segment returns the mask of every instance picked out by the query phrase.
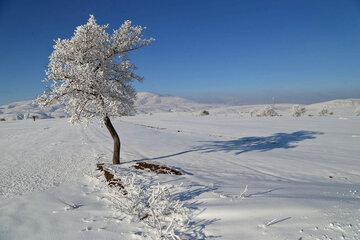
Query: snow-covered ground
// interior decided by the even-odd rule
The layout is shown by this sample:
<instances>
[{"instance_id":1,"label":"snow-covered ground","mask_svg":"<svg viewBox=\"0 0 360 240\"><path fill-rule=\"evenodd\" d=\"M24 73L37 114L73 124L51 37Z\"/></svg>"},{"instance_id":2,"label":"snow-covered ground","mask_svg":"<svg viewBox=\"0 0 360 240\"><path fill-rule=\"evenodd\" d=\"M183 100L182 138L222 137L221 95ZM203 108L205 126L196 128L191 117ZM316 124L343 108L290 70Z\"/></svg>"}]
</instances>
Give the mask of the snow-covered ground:
<instances>
[{"instance_id":1,"label":"snow-covered ground","mask_svg":"<svg viewBox=\"0 0 360 240\"><path fill-rule=\"evenodd\" d=\"M355 105L328 106L335 114L325 117L308 117L309 113L316 114L322 105L309 107L306 116L296 118L288 116L288 106L279 105L278 110L283 116L271 118L250 117L249 113L260 106L213 108L208 116L199 117L198 112L177 112L144 114L113 120L122 142L121 163L116 173L126 175L136 171L138 177L149 188L158 184L179 186L173 198L185 204L194 215L189 226L198 239L303 239L360 239L360 117L354 115ZM95 169L98 162L111 162L112 140L106 129L95 123L85 128L81 126L71 126L66 119L0 121L0 239L156 239L156 233L129 215L120 211L113 199L102 174ZM135 170L131 166L139 161L164 164L185 173L185 175L161 175Z\"/></svg>"}]
</instances>

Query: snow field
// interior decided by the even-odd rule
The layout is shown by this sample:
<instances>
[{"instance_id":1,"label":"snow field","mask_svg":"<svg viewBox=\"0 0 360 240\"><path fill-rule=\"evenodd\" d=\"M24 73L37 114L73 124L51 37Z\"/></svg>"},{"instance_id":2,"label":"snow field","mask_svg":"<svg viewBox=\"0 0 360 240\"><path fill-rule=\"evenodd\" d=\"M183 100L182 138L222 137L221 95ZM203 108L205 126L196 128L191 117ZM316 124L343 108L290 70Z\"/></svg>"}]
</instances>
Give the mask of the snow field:
<instances>
[{"instance_id":1,"label":"snow field","mask_svg":"<svg viewBox=\"0 0 360 240\"><path fill-rule=\"evenodd\" d=\"M360 199L359 188L360 176L359 151L360 131L358 118L346 112L328 117L307 117L253 118L234 115L222 115L201 117L186 113L175 113L144 115L122 118L113 122L122 141L121 159L123 163L117 173L124 175L136 161L146 161L168 165L187 174L182 176L156 175L139 171L138 177L152 186L181 185L178 194L173 193L172 198L192 207L196 216L191 220L197 228L198 239L360 239ZM106 129L94 124L85 129L80 126L69 126L65 119L50 119L52 120L5 122L0 123L0 147L1 151L0 192L0 239L24 239L25 235L32 239L118 239L121 233L121 239L156 239L157 230L149 228L142 222L133 221L133 217L121 211L112 198L101 173L95 171L95 163L100 162L111 162L112 140Z\"/></svg>"}]
</instances>

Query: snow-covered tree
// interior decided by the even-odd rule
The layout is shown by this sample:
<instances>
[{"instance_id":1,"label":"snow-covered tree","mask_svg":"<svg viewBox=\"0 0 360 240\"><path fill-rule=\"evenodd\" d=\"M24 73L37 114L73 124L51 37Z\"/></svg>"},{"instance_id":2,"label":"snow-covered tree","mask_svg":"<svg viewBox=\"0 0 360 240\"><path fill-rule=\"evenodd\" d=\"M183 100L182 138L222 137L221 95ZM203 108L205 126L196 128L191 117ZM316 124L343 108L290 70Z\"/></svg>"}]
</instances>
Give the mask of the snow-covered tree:
<instances>
[{"instance_id":1,"label":"snow-covered tree","mask_svg":"<svg viewBox=\"0 0 360 240\"><path fill-rule=\"evenodd\" d=\"M256 114L257 117L269 117L280 116L271 105L266 105L264 108L259 110Z\"/></svg>"},{"instance_id":2,"label":"snow-covered tree","mask_svg":"<svg viewBox=\"0 0 360 240\"><path fill-rule=\"evenodd\" d=\"M327 105L324 105L322 109L319 111L318 115L320 116L324 116L333 115L333 112L330 112L328 109Z\"/></svg>"},{"instance_id":3,"label":"snow-covered tree","mask_svg":"<svg viewBox=\"0 0 360 240\"><path fill-rule=\"evenodd\" d=\"M130 21L125 21L119 29L113 31L112 35L107 34L108 25L101 26L97 24L94 16L90 15L89 21L85 24L77 27L74 34L71 39L59 39L55 41L54 50L49 58L50 62L46 71L47 77L44 81L52 83L45 92L35 100L43 109L56 102L65 103L67 111L70 117L70 123L88 122L95 117L99 117L101 123L105 124L114 140L113 164L120 164L120 140L110 120L110 117L128 115L133 111L134 101L136 97L136 93L131 84L134 80L142 81L142 77L134 73L135 65L131 63L129 58L128 53L150 44L153 39L144 39L143 34L144 27L138 26L133 26Z\"/></svg>"},{"instance_id":4,"label":"snow-covered tree","mask_svg":"<svg viewBox=\"0 0 360 240\"><path fill-rule=\"evenodd\" d=\"M294 117L299 117L303 115L303 113L304 115L306 111L305 107L301 107L300 105L293 105L291 110L290 115Z\"/></svg>"}]
</instances>

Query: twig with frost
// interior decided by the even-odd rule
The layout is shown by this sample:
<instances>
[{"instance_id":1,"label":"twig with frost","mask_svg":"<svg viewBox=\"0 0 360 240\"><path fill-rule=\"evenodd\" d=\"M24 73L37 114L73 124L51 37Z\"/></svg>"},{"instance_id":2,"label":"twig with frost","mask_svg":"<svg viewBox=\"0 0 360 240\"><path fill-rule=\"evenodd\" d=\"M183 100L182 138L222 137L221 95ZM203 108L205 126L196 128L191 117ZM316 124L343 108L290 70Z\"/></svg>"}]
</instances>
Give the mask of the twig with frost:
<instances>
[{"instance_id":1,"label":"twig with frost","mask_svg":"<svg viewBox=\"0 0 360 240\"><path fill-rule=\"evenodd\" d=\"M264 224L259 225L257 226L263 229L265 229L273 224L278 220L276 219L274 219Z\"/></svg>"},{"instance_id":2,"label":"twig with frost","mask_svg":"<svg viewBox=\"0 0 360 240\"><path fill-rule=\"evenodd\" d=\"M243 191L240 195L239 197L241 198L245 198L248 196L244 195L247 193L248 189L248 185L246 185L244 190Z\"/></svg>"},{"instance_id":3,"label":"twig with frost","mask_svg":"<svg viewBox=\"0 0 360 240\"><path fill-rule=\"evenodd\" d=\"M66 205L65 210L72 210L80 208L82 205L83 204L79 204L72 202L74 201L67 202L61 199L58 199L58 201L59 201Z\"/></svg>"},{"instance_id":4,"label":"twig with frost","mask_svg":"<svg viewBox=\"0 0 360 240\"><path fill-rule=\"evenodd\" d=\"M271 225L277 221L277 219L276 218L272 220L265 224L266 228L267 227Z\"/></svg>"}]
</instances>

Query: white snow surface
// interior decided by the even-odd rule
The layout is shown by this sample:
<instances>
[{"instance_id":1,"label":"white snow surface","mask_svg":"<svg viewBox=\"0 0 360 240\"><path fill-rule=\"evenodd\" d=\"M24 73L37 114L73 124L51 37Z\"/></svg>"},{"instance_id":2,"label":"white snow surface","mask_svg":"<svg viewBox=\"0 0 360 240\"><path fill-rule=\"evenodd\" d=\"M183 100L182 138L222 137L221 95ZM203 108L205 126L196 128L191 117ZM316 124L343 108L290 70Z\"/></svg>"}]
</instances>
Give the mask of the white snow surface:
<instances>
[{"instance_id":1,"label":"white snow surface","mask_svg":"<svg viewBox=\"0 0 360 240\"><path fill-rule=\"evenodd\" d=\"M180 191L173 198L191 207L196 215L191 219L193 228L197 233L196 239L267 239L271 240L284 239L360 239L360 118L354 114L354 106L328 106L335 115L324 117L316 117L316 112L323 104L313 108L314 116L290 117L287 113L288 105L278 105L277 110L284 116L272 118L250 117L250 112L262 106L219 107L210 112L209 116L201 117L198 112L176 112L145 114L114 119L113 123L122 141L121 164L115 171L120 175L135 173L148 184L180 186ZM156 233L150 230L140 221L136 221L118 208L112 199L102 173L96 170L96 163L111 163L113 142L106 128L91 123L86 129L79 125L72 126L64 119L33 120L0 122L0 239L156 239ZM156 174L133 169L132 165L139 161L168 165L186 174L181 176Z\"/></svg>"}]
</instances>

